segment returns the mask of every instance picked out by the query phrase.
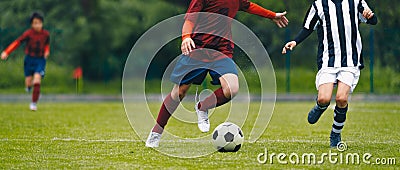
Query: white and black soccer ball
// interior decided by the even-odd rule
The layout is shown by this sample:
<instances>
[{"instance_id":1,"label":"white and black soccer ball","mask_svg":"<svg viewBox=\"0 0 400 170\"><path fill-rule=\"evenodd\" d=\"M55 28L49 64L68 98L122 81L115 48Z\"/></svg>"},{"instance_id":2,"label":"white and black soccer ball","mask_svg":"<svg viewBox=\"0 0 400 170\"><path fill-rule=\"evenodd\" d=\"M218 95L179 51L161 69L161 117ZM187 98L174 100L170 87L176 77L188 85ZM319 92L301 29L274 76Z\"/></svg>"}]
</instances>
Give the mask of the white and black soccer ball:
<instances>
[{"instance_id":1,"label":"white and black soccer ball","mask_svg":"<svg viewBox=\"0 0 400 170\"><path fill-rule=\"evenodd\" d=\"M240 127L235 124L228 122L226 122L221 124L216 127L212 134L212 139L214 147L220 152L236 152L240 149L242 145L244 140L244 136L242 131Z\"/></svg>"}]
</instances>

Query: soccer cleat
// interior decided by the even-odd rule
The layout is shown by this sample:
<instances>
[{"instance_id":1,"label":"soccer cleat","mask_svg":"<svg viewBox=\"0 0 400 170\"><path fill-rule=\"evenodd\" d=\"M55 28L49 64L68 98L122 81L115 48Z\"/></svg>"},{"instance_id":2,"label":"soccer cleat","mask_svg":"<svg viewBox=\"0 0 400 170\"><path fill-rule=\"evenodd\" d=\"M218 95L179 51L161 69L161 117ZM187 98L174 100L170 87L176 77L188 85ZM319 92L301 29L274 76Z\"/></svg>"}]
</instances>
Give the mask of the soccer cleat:
<instances>
[{"instance_id":1,"label":"soccer cleat","mask_svg":"<svg viewBox=\"0 0 400 170\"><path fill-rule=\"evenodd\" d=\"M316 106L312 108L308 114L308 122L311 124L315 124L319 119L323 113L326 109L328 107L321 109L318 105L314 105Z\"/></svg>"},{"instance_id":2,"label":"soccer cleat","mask_svg":"<svg viewBox=\"0 0 400 170\"><path fill-rule=\"evenodd\" d=\"M161 139L161 134L154 132L150 132L150 133L147 139L146 144L145 146L151 148L159 147L159 143Z\"/></svg>"},{"instance_id":3,"label":"soccer cleat","mask_svg":"<svg viewBox=\"0 0 400 170\"><path fill-rule=\"evenodd\" d=\"M341 141L341 133L336 133L332 131L331 130L330 139L330 147L332 148L336 148L337 146Z\"/></svg>"},{"instance_id":4,"label":"soccer cleat","mask_svg":"<svg viewBox=\"0 0 400 170\"><path fill-rule=\"evenodd\" d=\"M208 116L208 111L202 111L198 108L199 102L197 102L195 106L195 108L198 118L198 128L199 128L201 132L208 132L210 128L210 124Z\"/></svg>"},{"instance_id":5,"label":"soccer cleat","mask_svg":"<svg viewBox=\"0 0 400 170\"><path fill-rule=\"evenodd\" d=\"M35 103L31 103L30 106L30 110L33 111L37 111L37 104Z\"/></svg>"}]
</instances>

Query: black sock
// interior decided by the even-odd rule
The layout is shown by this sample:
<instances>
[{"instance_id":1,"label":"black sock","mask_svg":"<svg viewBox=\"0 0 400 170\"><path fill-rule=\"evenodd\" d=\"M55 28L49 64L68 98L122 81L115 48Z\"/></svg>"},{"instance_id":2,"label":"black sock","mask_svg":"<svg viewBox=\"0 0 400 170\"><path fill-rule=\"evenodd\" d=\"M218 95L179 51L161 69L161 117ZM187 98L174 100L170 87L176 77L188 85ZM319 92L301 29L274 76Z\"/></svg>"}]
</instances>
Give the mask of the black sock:
<instances>
[{"instance_id":1,"label":"black sock","mask_svg":"<svg viewBox=\"0 0 400 170\"><path fill-rule=\"evenodd\" d=\"M344 108L340 108L337 106L336 105L334 112L334 122L332 126L332 131L336 133L341 133L342 130L344 126L344 124L346 120L346 115L348 110L348 106L347 106Z\"/></svg>"},{"instance_id":2,"label":"black sock","mask_svg":"<svg viewBox=\"0 0 400 170\"><path fill-rule=\"evenodd\" d=\"M330 103L322 105L323 104L319 104L317 101L317 105L318 109L319 109L324 111L329 107Z\"/></svg>"}]
</instances>

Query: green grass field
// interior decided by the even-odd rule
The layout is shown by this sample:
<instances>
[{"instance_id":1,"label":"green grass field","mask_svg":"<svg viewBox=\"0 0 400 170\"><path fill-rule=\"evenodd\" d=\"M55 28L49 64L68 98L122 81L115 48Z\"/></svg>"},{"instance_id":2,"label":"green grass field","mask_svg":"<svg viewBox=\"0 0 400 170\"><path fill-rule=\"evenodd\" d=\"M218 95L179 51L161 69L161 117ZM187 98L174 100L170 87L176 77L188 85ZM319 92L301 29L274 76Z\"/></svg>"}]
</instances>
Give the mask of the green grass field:
<instances>
[{"instance_id":1,"label":"green grass field","mask_svg":"<svg viewBox=\"0 0 400 170\"><path fill-rule=\"evenodd\" d=\"M152 149L146 148L133 131L125 114L123 104L115 101L115 103L41 103L37 112L28 111L28 103L0 103L0 169L60 169L64 168L73 169L84 168L107 169L212 169L220 168L227 169L285 169L289 168L302 169L306 168L329 169L373 169L380 168L399 169L400 153L400 105L396 103L371 103L355 102L350 104L350 110L343 134L343 140L348 144L348 153L369 153L374 156L370 159L372 163L377 158L396 158L396 165L369 165L362 162L358 165L332 164L327 161L322 165L290 164L284 165L278 163L276 157L272 165L268 160L266 164L260 164L257 160L258 155L268 149L268 153L295 153L300 154L314 152L316 155L329 152L329 136L332 120L332 110L328 110L316 125L307 125L306 114L313 103L293 102L281 102L276 104L274 114L267 130L257 142L251 144L246 141L238 153L214 153L199 158L189 159L176 158L167 156ZM166 130L190 135L198 133L195 124L187 125L177 121L171 121ZM225 107L217 110L211 118L212 128L216 127L219 120L218 114L224 115ZM159 103L151 103L148 107L152 110L158 110ZM180 143L175 141L173 145L179 147ZM190 153L202 148L196 147ZM142 103L137 107L144 107ZM331 151L340 153L336 149ZM257 102L251 105L257 106Z\"/></svg>"}]
</instances>

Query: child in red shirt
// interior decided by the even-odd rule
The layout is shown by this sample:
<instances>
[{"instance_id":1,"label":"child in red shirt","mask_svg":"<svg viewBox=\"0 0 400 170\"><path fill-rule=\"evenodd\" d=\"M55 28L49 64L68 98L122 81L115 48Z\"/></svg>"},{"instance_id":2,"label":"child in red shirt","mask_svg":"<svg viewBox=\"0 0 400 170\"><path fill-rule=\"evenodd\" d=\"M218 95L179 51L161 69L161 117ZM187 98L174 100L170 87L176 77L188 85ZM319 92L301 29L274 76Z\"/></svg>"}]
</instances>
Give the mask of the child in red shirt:
<instances>
[{"instance_id":1,"label":"child in red shirt","mask_svg":"<svg viewBox=\"0 0 400 170\"><path fill-rule=\"evenodd\" d=\"M6 60L11 52L18 48L22 43L26 42L25 51L24 67L25 81L26 91L30 92L33 85L32 101L29 108L33 111L37 111L37 103L39 98L40 92L40 88L41 80L45 74L46 60L50 53L50 36L48 31L43 29L43 23L44 19L43 16L38 13L33 13L30 18L31 28L27 30L16 40L9 45L1 54L1 59Z\"/></svg>"}]
</instances>

